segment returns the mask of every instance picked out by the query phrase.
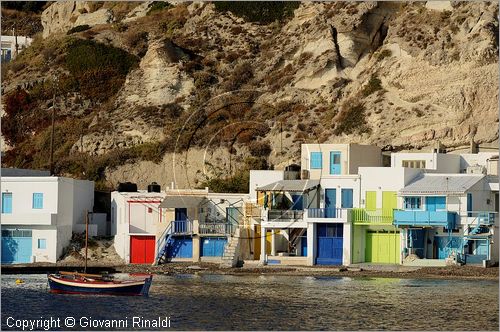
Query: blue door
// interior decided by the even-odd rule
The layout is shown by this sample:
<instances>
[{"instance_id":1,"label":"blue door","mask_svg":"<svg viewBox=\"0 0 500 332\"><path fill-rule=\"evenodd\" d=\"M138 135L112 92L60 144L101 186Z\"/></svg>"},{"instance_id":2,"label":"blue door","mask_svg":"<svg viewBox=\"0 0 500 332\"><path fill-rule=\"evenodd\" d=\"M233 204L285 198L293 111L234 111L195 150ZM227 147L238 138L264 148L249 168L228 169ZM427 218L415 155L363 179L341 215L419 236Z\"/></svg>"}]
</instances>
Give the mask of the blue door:
<instances>
[{"instance_id":1,"label":"blue door","mask_svg":"<svg viewBox=\"0 0 500 332\"><path fill-rule=\"evenodd\" d=\"M341 153L337 151L331 151L330 154L330 174L334 175L341 174L341 170L340 159Z\"/></svg>"},{"instance_id":2,"label":"blue door","mask_svg":"<svg viewBox=\"0 0 500 332\"><path fill-rule=\"evenodd\" d=\"M472 195L471 193L467 193L467 208L468 214L467 212L468 217L472 217Z\"/></svg>"},{"instance_id":3,"label":"blue door","mask_svg":"<svg viewBox=\"0 0 500 332\"><path fill-rule=\"evenodd\" d=\"M423 229L409 229L408 232L408 247L412 249L415 254L420 258L424 258L424 244L425 230Z\"/></svg>"},{"instance_id":4,"label":"blue door","mask_svg":"<svg viewBox=\"0 0 500 332\"><path fill-rule=\"evenodd\" d=\"M180 221L187 220L187 208L175 208L175 219L176 221Z\"/></svg>"},{"instance_id":5,"label":"blue door","mask_svg":"<svg viewBox=\"0 0 500 332\"><path fill-rule=\"evenodd\" d=\"M341 189L341 208L353 208L353 189Z\"/></svg>"},{"instance_id":6,"label":"blue door","mask_svg":"<svg viewBox=\"0 0 500 332\"><path fill-rule=\"evenodd\" d=\"M343 224L317 224L317 253L316 264L321 265L341 265L343 256Z\"/></svg>"},{"instance_id":7,"label":"blue door","mask_svg":"<svg viewBox=\"0 0 500 332\"><path fill-rule=\"evenodd\" d=\"M437 259L445 259L453 252L451 251L457 252L461 252L462 250L463 238L455 236L451 237L445 236L441 236L439 237L433 237L436 244L437 254Z\"/></svg>"},{"instance_id":8,"label":"blue door","mask_svg":"<svg viewBox=\"0 0 500 332\"><path fill-rule=\"evenodd\" d=\"M12 213L12 193L2 193L2 213Z\"/></svg>"},{"instance_id":9,"label":"blue door","mask_svg":"<svg viewBox=\"0 0 500 332\"><path fill-rule=\"evenodd\" d=\"M477 240L475 241L476 245L476 248L474 254L477 255L483 255L485 256L485 260L488 254L488 245L487 241L489 240Z\"/></svg>"},{"instance_id":10,"label":"blue door","mask_svg":"<svg viewBox=\"0 0 500 332\"><path fill-rule=\"evenodd\" d=\"M212 257L222 257L224 252L225 247L227 243L227 238L223 237L206 237L201 239L201 256Z\"/></svg>"},{"instance_id":11,"label":"blue door","mask_svg":"<svg viewBox=\"0 0 500 332\"><path fill-rule=\"evenodd\" d=\"M295 194L291 196L293 197L292 198L293 204L291 208L293 210L303 210L303 196L299 194Z\"/></svg>"},{"instance_id":12,"label":"blue door","mask_svg":"<svg viewBox=\"0 0 500 332\"><path fill-rule=\"evenodd\" d=\"M171 242L168 248L167 253L167 258L192 258L192 237L172 237Z\"/></svg>"},{"instance_id":13,"label":"blue door","mask_svg":"<svg viewBox=\"0 0 500 332\"><path fill-rule=\"evenodd\" d=\"M301 237L301 256L306 257L307 255L307 236L305 235Z\"/></svg>"},{"instance_id":14,"label":"blue door","mask_svg":"<svg viewBox=\"0 0 500 332\"><path fill-rule=\"evenodd\" d=\"M446 209L446 198L443 196L429 196L431 197L426 197L426 210L429 211L437 211L441 210L441 211Z\"/></svg>"},{"instance_id":15,"label":"blue door","mask_svg":"<svg viewBox=\"0 0 500 332\"><path fill-rule=\"evenodd\" d=\"M1 260L2 264L30 263L32 254L32 234L31 230L2 230Z\"/></svg>"},{"instance_id":16,"label":"blue door","mask_svg":"<svg viewBox=\"0 0 500 332\"><path fill-rule=\"evenodd\" d=\"M336 199L336 189L325 189L325 217L328 218L333 218L335 217Z\"/></svg>"}]
</instances>

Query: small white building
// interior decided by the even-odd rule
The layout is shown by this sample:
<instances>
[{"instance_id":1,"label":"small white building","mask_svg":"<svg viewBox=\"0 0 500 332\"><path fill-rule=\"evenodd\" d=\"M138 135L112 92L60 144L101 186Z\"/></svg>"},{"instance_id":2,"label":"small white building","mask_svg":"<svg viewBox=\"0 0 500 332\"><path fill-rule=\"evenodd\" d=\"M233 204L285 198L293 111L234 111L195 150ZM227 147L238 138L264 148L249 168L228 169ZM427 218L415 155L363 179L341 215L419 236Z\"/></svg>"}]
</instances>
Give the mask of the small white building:
<instances>
[{"instance_id":1,"label":"small white building","mask_svg":"<svg viewBox=\"0 0 500 332\"><path fill-rule=\"evenodd\" d=\"M137 264L151 264L158 261L158 255L163 254L160 261L202 261L221 262L230 238L232 238L242 222L243 210L243 203L249 199L248 194L235 194L213 193L206 189L169 189L165 191L149 192L144 190L125 192L114 191L111 195L111 221L112 233L115 237L114 246L118 255L128 263Z\"/></svg>"},{"instance_id":2,"label":"small white building","mask_svg":"<svg viewBox=\"0 0 500 332\"><path fill-rule=\"evenodd\" d=\"M15 169L2 169L1 184L2 198L1 202L2 264L9 264L39 262L55 262L63 254L63 250L70 242L75 225L84 223L85 211L92 212L94 197L94 182L85 180L78 180L62 177L49 176L49 172Z\"/></svg>"},{"instance_id":3,"label":"small white building","mask_svg":"<svg viewBox=\"0 0 500 332\"><path fill-rule=\"evenodd\" d=\"M1 35L0 39L1 41L1 62L4 63L8 62L12 60L21 52L31 44L32 40L31 38L24 36L15 36ZM17 43L17 48L16 46Z\"/></svg>"}]
</instances>

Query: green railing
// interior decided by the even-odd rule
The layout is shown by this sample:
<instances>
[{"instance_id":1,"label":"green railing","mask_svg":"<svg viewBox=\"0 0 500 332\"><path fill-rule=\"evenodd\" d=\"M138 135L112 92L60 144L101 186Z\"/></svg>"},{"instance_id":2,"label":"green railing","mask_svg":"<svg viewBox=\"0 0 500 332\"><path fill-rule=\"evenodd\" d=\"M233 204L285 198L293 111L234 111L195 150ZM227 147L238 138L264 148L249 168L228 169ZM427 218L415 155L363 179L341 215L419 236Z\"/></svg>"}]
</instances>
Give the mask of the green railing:
<instances>
[{"instance_id":1,"label":"green railing","mask_svg":"<svg viewBox=\"0 0 500 332\"><path fill-rule=\"evenodd\" d=\"M378 209L369 211L365 209L359 208L353 208L351 214L352 222L355 224L392 224L394 219L393 216L393 210L386 210Z\"/></svg>"}]
</instances>

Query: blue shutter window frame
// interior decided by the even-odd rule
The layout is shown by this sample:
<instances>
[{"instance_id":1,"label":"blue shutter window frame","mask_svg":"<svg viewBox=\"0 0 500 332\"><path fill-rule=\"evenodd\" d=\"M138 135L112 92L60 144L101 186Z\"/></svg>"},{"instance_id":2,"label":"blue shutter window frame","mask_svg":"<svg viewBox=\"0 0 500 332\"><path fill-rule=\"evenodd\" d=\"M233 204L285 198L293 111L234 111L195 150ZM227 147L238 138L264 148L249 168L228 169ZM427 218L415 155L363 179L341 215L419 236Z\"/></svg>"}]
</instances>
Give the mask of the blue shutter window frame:
<instances>
[{"instance_id":1,"label":"blue shutter window frame","mask_svg":"<svg viewBox=\"0 0 500 332\"><path fill-rule=\"evenodd\" d=\"M43 193L33 193L33 197L32 208L35 209L43 209Z\"/></svg>"},{"instance_id":2,"label":"blue shutter window frame","mask_svg":"<svg viewBox=\"0 0 500 332\"><path fill-rule=\"evenodd\" d=\"M313 169L322 169L322 152L311 152L310 157L310 168Z\"/></svg>"},{"instance_id":3,"label":"blue shutter window frame","mask_svg":"<svg viewBox=\"0 0 500 332\"><path fill-rule=\"evenodd\" d=\"M405 210L421 210L421 197L404 197L404 206Z\"/></svg>"},{"instance_id":4,"label":"blue shutter window frame","mask_svg":"<svg viewBox=\"0 0 500 332\"><path fill-rule=\"evenodd\" d=\"M46 239L38 239L38 249L46 249Z\"/></svg>"},{"instance_id":5,"label":"blue shutter window frame","mask_svg":"<svg viewBox=\"0 0 500 332\"><path fill-rule=\"evenodd\" d=\"M5 214L11 214L12 212L12 197L13 197L12 193L7 192L3 192L5 193L2 193L2 207L1 212Z\"/></svg>"}]
</instances>

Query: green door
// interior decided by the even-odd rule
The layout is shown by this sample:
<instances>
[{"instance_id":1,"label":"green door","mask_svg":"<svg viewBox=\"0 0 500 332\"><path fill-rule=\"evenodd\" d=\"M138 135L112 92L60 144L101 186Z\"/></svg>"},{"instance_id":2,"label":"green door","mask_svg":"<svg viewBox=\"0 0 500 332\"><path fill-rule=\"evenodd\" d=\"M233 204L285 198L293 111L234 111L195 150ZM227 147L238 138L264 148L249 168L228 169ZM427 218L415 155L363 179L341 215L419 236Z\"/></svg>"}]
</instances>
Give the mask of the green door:
<instances>
[{"instance_id":1,"label":"green door","mask_svg":"<svg viewBox=\"0 0 500 332\"><path fill-rule=\"evenodd\" d=\"M365 261L375 263L386 263L397 264L399 263L400 243L400 237L399 232L393 233L378 233L374 231L367 231L366 240Z\"/></svg>"},{"instance_id":2,"label":"green door","mask_svg":"<svg viewBox=\"0 0 500 332\"><path fill-rule=\"evenodd\" d=\"M383 191L382 194L382 215L385 216L392 216L393 214L393 210L397 208L397 193L393 191Z\"/></svg>"},{"instance_id":3,"label":"green door","mask_svg":"<svg viewBox=\"0 0 500 332\"><path fill-rule=\"evenodd\" d=\"M376 192L374 191L367 191L366 194L366 210L368 211L372 211L376 210Z\"/></svg>"}]
</instances>

